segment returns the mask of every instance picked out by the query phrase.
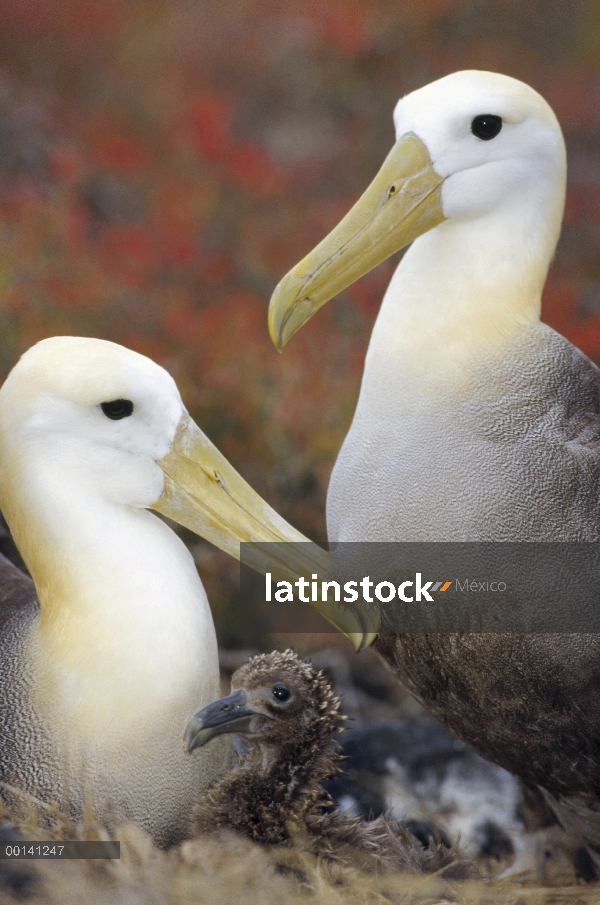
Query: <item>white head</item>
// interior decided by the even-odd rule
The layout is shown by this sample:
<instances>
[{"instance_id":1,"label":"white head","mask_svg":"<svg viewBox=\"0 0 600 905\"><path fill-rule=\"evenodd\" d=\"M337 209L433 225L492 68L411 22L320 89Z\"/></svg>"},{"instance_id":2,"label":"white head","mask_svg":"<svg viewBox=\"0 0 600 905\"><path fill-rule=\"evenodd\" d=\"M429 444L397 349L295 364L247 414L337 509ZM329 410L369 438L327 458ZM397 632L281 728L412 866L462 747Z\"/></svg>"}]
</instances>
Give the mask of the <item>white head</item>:
<instances>
[{"instance_id":1,"label":"white head","mask_svg":"<svg viewBox=\"0 0 600 905\"><path fill-rule=\"evenodd\" d=\"M234 556L239 556L239 541L304 540L253 492L188 416L172 376L148 358L113 343L91 338L55 337L40 342L23 355L0 390L0 505L27 559L33 520L50 527L60 521L63 532L66 511L76 527L75 513L95 505L96 518L109 507L125 509L155 508L205 537Z\"/></svg>"},{"instance_id":2,"label":"white head","mask_svg":"<svg viewBox=\"0 0 600 905\"><path fill-rule=\"evenodd\" d=\"M40 342L25 353L8 377L0 392L0 461L4 470L21 469L31 455L36 459L35 469L43 465L55 474L57 482L67 477L73 486L108 502L137 507L147 507L157 502L164 492L164 474L158 462L171 451L179 422L186 413L174 380L165 370L144 356L108 341L74 337L54 337Z\"/></svg>"},{"instance_id":3,"label":"white head","mask_svg":"<svg viewBox=\"0 0 600 905\"><path fill-rule=\"evenodd\" d=\"M442 210L447 219L475 219L509 205L522 209L539 199L552 208L553 228L558 229L564 201L566 158L563 138L557 119L547 102L529 86L513 78L491 72L463 71L445 77L406 96L398 102L394 114L397 141L409 133L415 134L426 145L433 168L444 180L442 188Z\"/></svg>"},{"instance_id":4,"label":"white head","mask_svg":"<svg viewBox=\"0 0 600 905\"><path fill-rule=\"evenodd\" d=\"M370 187L333 232L280 282L271 301L270 326L273 339L280 348L325 302L402 247L418 239L402 263L402 278L415 284L409 294L416 295L416 285L430 284L432 302L447 296L450 307L472 287L472 296L483 301L495 293L500 305L511 292L511 300L529 309L525 317L539 316L539 300L547 269L558 238L565 196L566 158L561 130L549 105L530 87L514 79L494 73L467 71L451 74L404 97L395 108L396 143ZM418 263L409 274L408 260ZM419 259L417 247L428 250Z\"/></svg>"}]
</instances>

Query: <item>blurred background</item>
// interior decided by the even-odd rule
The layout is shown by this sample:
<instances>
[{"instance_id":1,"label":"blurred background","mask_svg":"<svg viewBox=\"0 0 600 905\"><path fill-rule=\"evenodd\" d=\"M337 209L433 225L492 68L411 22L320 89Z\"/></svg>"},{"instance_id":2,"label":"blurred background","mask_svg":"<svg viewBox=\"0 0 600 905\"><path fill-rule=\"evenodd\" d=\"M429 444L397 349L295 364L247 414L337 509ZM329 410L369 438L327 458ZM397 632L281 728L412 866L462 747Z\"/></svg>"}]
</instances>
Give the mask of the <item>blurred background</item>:
<instances>
[{"instance_id":1,"label":"blurred background","mask_svg":"<svg viewBox=\"0 0 600 905\"><path fill-rule=\"evenodd\" d=\"M4 377L22 351L41 338L58 334L90 335L117 341L154 358L174 375L191 415L253 486L288 520L315 541L325 541L325 497L330 471L352 416L371 328L398 257L387 262L324 308L279 356L268 338L266 314L271 292L281 277L334 226L369 183L393 143L392 113L398 97L457 68L494 69L531 83L553 106L565 132L569 157L569 185L564 229L544 296L544 319L595 359L600 361L600 1L581 0L177 0L1 0L0 11L0 378ZM230 614L237 601L238 564L189 535L188 539L209 594L221 643L228 647L269 646L271 640L240 635Z\"/></svg>"}]
</instances>

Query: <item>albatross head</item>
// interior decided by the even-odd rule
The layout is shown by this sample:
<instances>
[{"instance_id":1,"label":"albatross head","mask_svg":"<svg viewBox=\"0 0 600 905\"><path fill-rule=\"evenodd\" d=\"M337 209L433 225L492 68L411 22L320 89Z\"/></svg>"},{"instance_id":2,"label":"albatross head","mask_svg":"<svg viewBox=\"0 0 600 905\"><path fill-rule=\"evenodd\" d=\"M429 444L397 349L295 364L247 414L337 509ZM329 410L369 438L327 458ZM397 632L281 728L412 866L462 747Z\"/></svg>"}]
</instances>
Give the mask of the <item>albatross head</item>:
<instances>
[{"instance_id":1,"label":"albatross head","mask_svg":"<svg viewBox=\"0 0 600 905\"><path fill-rule=\"evenodd\" d=\"M339 731L346 717L339 713L341 702L323 673L301 659L291 650L258 655L236 671L232 677L232 694L209 705L189 720L184 737L184 749L189 753L196 748L201 747L216 736L228 733L236 733L261 744L274 745L280 749L293 744L300 745L308 736L313 743L318 741L321 745Z\"/></svg>"},{"instance_id":2,"label":"albatross head","mask_svg":"<svg viewBox=\"0 0 600 905\"><path fill-rule=\"evenodd\" d=\"M540 95L524 83L496 73L463 70L443 78L400 99L394 114L397 141L373 182L342 222L278 284L271 301L268 324L274 344L280 349L322 305L395 252L429 232L436 231L449 238L460 226L474 248L488 244L490 251L484 262L489 285L494 277L490 270L500 270L507 258L515 269L505 280L523 286L521 297L531 296L537 306L545 277L559 234L565 195L566 161L563 136L553 111ZM429 259L435 267L439 246Z\"/></svg>"},{"instance_id":3,"label":"albatross head","mask_svg":"<svg viewBox=\"0 0 600 905\"><path fill-rule=\"evenodd\" d=\"M64 469L78 489L106 502L141 508L152 507L164 494L164 474L159 463L171 450L178 427L185 415L185 410L175 383L166 371L147 358L115 344L101 340L71 337L56 337L42 341L26 352L8 377L0 393L0 438L4 474L17 459L37 457L37 468Z\"/></svg>"},{"instance_id":4,"label":"albatross head","mask_svg":"<svg viewBox=\"0 0 600 905\"><path fill-rule=\"evenodd\" d=\"M3 474L3 501L10 507L13 497L9 494L11 468L29 456L36 456L36 471L59 469L81 493L82 487L94 498L128 507L156 509L205 537L230 554L239 557L239 542L253 540L278 541L303 539L255 494L188 416L173 378L152 360L116 344L95 338L55 337L40 342L23 355L0 391L0 445Z\"/></svg>"},{"instance_id":5,"label":"albatross head","mask_svg":"<svg viewBox=\"0 0 600 905\"><path fill-rule=\"evenodd\" d=\"M289 579L328 566L328 555L289 525L253 491L189 417L172 376L150 359L116 344L92 338L54 337L40 342L23 355L0 390L0 503L28 565L53 555L36 547L36 538L48 535L33 528L40 518L50 525L65 512L64 498L74 499L69 512L88 508L88 518L99 518L105 504L135 510L153 508L202 536L232 556L240 558L240 542L291 542L269 562L269 553L260 553L261 565L275 576ZM353 613L325 606L323 614L360 646L362 629ZM50 565L52 573L57 571L56 563Z\"/></svg>"}]
</instances>

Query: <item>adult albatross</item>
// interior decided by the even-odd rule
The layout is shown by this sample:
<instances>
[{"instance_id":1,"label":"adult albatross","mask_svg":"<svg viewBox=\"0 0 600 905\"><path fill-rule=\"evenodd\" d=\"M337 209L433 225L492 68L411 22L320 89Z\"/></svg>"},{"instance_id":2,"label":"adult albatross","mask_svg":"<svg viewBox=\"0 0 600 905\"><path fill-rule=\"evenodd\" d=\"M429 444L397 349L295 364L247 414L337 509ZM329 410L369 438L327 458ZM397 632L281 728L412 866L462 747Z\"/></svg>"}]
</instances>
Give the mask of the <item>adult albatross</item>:
<instances>
[{"instance_id":1,"label":"adult albatross","mask_svg":"<svg viewBox=\"0 0 600 905\"><path fill-rule=\"evenodd\" d=\"M240 540L306 540L256 495L190 419L172 377L150 359L112 343L96 339L57 337L40 342L21 357L0 391L0 505L36 587L0 556L0 775L2 793L17 800L24 793L61 806L77 820L90 801L98 817L114 821L130 819L147 828L161 845L176 841L186 831L191 809L206 787L230 766L230 747L218 745L194 762L181 751L181 735L199 700L207 704L220 693L216 639L208 602L191 556L177 535L149 509L159 510L238 558ZM315 568L310 558L304 572Z\"/></svg>"},{"instance_id":2,"label":"adult albatross","mask_svg":"<svg viewBox=\"0 0 600 905\"><path fill-rule=\"evenodd\" d=\"M566 155L560 127L550 106L529 86L500 74L468 71L451 74L403 98L395 108L396 143L370 187L334 231L280 282L270 305L270 332L279 349L323 303L397 250L412 242L391 281L371 337L356 414L333 471L327 502L329 536L332 541L598 541L600 537L600 372L583 354L539 320L541 292L559 234L565 195ZM600 845L600 641L596 635L396 635L381 636L376 643L381 655L429 710L480 754L510 770L542 793L564 828L591 844Z\"/></svg>"}]
</instances>

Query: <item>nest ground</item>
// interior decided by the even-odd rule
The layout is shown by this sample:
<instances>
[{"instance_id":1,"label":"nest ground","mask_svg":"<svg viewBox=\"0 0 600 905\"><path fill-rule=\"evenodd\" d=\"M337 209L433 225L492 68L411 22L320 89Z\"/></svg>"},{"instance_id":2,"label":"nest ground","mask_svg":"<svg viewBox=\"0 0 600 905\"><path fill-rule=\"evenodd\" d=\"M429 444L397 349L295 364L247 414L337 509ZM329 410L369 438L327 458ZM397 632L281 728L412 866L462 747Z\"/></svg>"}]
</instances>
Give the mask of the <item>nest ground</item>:
<instances>
[{"instance_id":1,"label":"nest ground","mask_svg":"<svg viewBox=\"0 0 600 905\"><path fill-rule=\"evenodd\" d=\"M267 848L232 834L194 838L167 852L157 849L147 834L130 823L114 828L113 835L121 841L120 861L52 861L0 862L0 902L29 902L33 905L80 905L81 901L93 905L193 905L271 905L378 905L536 905L591 905L600 901L598 886L545 886L513 881L450 881L437 876L417 876L401 873L377 877L326 862L303 851L279 847ZM54 832L43 831L44 838L108 838L105 830L91 824L75 828L59 820ZM20 820L20 828L26 838L40 838L41 832L32 813L29 819Z\"/></svg>"}]
</instances>

